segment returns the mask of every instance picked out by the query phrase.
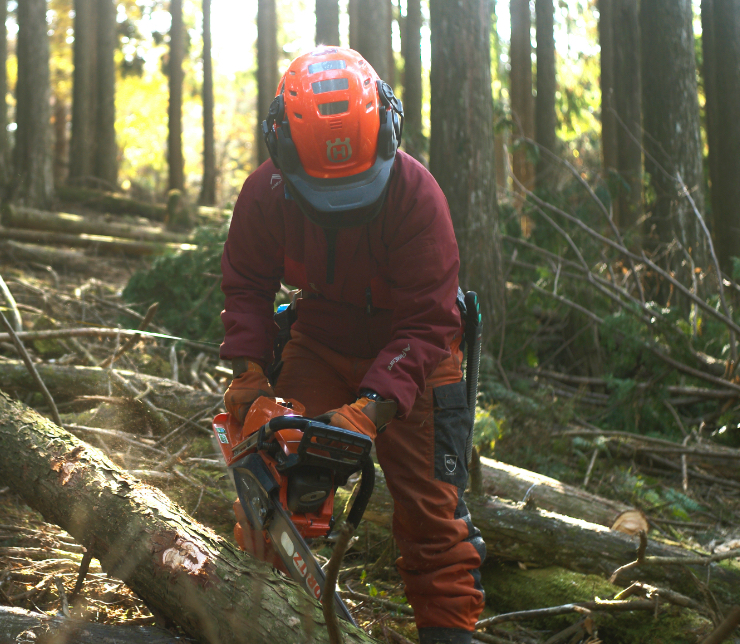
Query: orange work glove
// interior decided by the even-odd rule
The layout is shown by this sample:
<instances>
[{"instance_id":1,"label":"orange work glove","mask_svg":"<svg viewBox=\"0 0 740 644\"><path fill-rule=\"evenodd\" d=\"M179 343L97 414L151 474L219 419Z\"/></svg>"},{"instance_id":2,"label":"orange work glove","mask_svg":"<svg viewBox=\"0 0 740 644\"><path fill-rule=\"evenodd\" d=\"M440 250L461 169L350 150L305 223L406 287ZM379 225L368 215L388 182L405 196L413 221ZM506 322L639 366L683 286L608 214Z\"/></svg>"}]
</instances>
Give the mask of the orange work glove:
<instances>
[{"instance_id":1,"label":"orange work glove","mask_svg":"<svg viewBox=\"0 0 740 644\"><path fill-rule=\"evenodd\" d=\"M271 386L260 365L252 361L246 361L246 371L232 381L224 395L224 401L227 411L243 423L250 406L260 396L274 397L275 395Z\"/></svg>"},{"instance_id":2,"label":"orange work glove","mask_svg":"<svg viewBox=\"0 0 740 644\"><path fill-rule=\"evenodd\" d=\"M365 435L374 440L378 432L384 428L397 413L397 404L395 400L374 399L363 396L353 403L319 416L317 420L330 425Z\"/></svg>"}]
</instances>

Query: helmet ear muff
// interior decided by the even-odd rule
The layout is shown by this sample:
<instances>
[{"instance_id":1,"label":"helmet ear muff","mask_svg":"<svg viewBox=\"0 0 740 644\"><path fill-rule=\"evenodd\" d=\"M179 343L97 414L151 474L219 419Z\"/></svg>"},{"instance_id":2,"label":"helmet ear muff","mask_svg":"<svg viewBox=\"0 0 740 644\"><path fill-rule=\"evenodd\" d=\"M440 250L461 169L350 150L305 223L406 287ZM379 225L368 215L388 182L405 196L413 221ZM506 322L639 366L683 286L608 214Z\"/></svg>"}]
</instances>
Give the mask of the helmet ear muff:
<instances>
[{"instance_id":1,"label":"helmet ear muff","mask_svg":"<svg viewBox=\"0 0 740 644\"><path fill-rule=\"evenodd\" d=\"M380 127L378 137L378 153L386 159L392 158L400 145L402 137L404 113L402 103L394 94L390 84L377 79L376 86L382 105L380 111Z\"/></svg>"},{"instance_id":2,"label":"helmet ear muff","mask_svg":"<svg viewBox=\"0 0 740 644\"><path fill-rule=\"evenodd\" d=\"M284 94L282 90L273 100L270 106L267 117L261 126L266 145L272 161L277 169L283 169L289 172L294 172L300 163L296 147L290 135L290 126L285 116ZM275 127L276 123L280 127Z\"/></svg>"}]
</instances>

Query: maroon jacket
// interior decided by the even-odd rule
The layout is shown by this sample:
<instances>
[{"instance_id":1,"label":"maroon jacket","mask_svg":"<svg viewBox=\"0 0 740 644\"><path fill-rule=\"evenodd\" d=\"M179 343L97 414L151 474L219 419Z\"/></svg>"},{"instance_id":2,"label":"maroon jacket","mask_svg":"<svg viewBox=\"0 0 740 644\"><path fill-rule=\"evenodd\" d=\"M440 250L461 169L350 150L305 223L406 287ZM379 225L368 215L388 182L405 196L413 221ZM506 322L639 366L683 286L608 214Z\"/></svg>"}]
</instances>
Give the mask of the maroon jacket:
<instances>
[{"instance_id":1,"label":"maroon jacket","mask_svg":"<svg viewBox=\"0 0 740 644\"><path fill-rule=\"evenodd\" d=\"M222 259L222 289L226 296L222 318L226 334L221 349L221 358L247 357L267 364L272 361L273 341L277 328L273 321L274 299L282 280L288 285L303 289L304 299L298 300L298 316L293 328L340 353L361 358L376 358L361 385L398 402L400 415L406 415L425 388L425 380L450 352L449 346L462 327L456 302L459 256L447 203L439 186L427 170L411 157L398 151L386 201L377 218L365 225L338 230L334 276L327 284L328 245L324 230L307 219L293 200L286 198L282 176L268 160L247 178L237 201Z\"/></svg>"}]
</instances>

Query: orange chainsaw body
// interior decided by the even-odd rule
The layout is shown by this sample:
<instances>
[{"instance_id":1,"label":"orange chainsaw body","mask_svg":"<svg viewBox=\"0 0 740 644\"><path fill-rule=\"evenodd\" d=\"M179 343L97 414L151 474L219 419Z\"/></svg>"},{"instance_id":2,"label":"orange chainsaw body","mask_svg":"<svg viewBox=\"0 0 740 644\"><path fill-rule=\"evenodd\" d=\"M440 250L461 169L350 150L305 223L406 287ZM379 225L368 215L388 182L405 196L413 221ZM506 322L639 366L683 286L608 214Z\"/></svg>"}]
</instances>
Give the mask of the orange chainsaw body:
<instances>
[{"instance_id":1,"label":"orange chainsaw body","mask_svg":"<svg viewBox=\"0 0 740 644\"><path fill-rule=\"evenodd\" d=\"M213 429L227 466L230 466L248 454L258 451L256 447L245 449L244 442L274 418L281 416L302 416L306 409L299 401L277 398L259 397L251 406L242 425L232 415L225 413L217 415L213 420ZM299 513L291 513L291 521L304 539L326 536L332 528L334 493L332 489L317 512ZM277 469L277 461L264 451L259 451L259 455L280 487L279 501L283 508L288 509L288 477ZM275 439L286 456L296 453L304 433L297 429L284 429L275 433ZM262 531L264 539L269 545L270 539L266 531ZM249 535L244 542L254 541L254 535ZM246 536L242 527L242 536Z\"/></svg>"}]
</instances>

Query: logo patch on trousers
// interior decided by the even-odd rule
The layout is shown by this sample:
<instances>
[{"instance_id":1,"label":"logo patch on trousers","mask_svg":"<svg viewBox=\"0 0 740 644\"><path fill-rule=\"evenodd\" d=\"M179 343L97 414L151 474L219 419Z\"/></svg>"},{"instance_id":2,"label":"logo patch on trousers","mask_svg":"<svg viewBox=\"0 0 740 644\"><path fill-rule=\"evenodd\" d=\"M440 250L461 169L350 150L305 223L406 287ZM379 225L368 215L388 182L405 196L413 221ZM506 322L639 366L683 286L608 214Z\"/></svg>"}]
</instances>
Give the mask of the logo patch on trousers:
<instances>
[{"instance_id":1,"label":"logo patch on trousers","mask_svg":"<svg viewBox=\"0 0 740 644\"><path fill-rule=\"evenodd\" d=\"M456 470L458 457L455 455L445 454L444 460L446 469L449 474L453 474Z\"/></svg>"}]
</instances>

